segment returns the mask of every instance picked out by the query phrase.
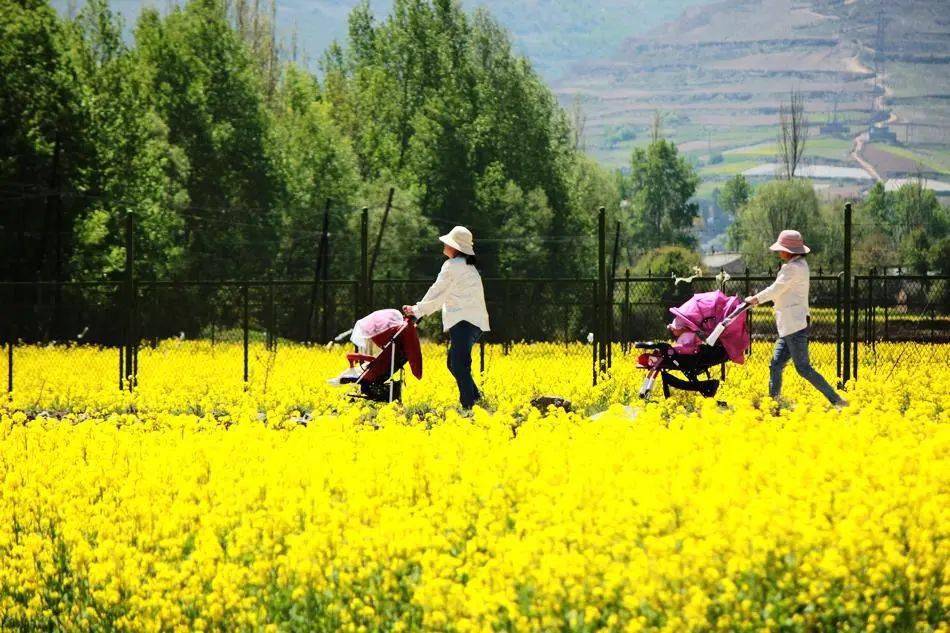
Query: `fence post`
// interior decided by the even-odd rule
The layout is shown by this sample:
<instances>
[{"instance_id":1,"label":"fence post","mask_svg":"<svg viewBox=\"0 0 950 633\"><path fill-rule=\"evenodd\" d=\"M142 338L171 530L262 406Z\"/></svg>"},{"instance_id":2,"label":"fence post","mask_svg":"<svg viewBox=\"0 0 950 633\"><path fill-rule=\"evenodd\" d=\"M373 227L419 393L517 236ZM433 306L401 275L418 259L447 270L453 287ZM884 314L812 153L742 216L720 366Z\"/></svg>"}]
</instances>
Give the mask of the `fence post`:
<instances>
[{"instance_id":1,"label":"fence post","mask_svg":"<svg viewBox=\"0 0 950 633\"><path fill-rule=\"evenodd\" d=\"M330 244L328 240L323 256L324 260L322 265L321 280L322 307L321 324L321 341L326 342L329 337L329 313L330 311L328 285L329 273L329 256Z\"/></svg>"},{"instance_id":2,"label":"fence post","mask_svg":"<svg viewBox=\"0 0 950 633\"><path fill-rule=\"evenodd\" d=\"M567 349L570 335L570 305L565 302L564 307L563 315L564 319L564 345Z\"/></svg>"},{"instance_id":3,"label":"fence post","mask_svg":"<svg viewBox=\"0 0 950 633\"><path fill-rule=\"evenodd\" d=\"M360 289L358 303L359 308L357 313L361 316L368 312L368 303L371 292L369 286L369 257L368 234L368 207L363 207L361 212L360 257Z\"/></svg>"},{"instance_id":4,"label":"fence post","mask_svg":"<svg viewBox=\"0 0 950 633\"><path fill-rule=\"evenodd\" d=\"M752 356L753 330L753 318L754 310L747 310L747 321L749 336L749 347L748 356ZM750 296L751 288L750 271L747 265L745 268L744 291L744 296L746 297Z\"/></svg>"},{"instance_id":5,"label":"fence post","mask_svg":"<svg viewBox=\"0 0 950 633\"><path fill-rule=\"evenodd\" d=\"M618 219L616 224L613 248L611 259L611 264L609 274L607 281L605 297L607 301L606 324L607 338L607 364L608 368L612 368L612 344L614 337L615 316L614 311L616 271L618 258L620 231L620 223Z\"/></svg>"},{"instance_id":6,"label":"fence post","mask_svg":"<svg viewBox=\"0 0 950 633\"><path fill-rule=\"evenodd\" d=\"M937 342L937 307L933 303L931 296L933 282L928 277L924 277L924 297L927 301L927 302L923 309L926 310L928 305L930 306L930 344L934 346Z\"/></svg>"},{"instance_id":7,"label":"fence post","mask_svg":"<svg viewBox=\"0 0 950 633\"><path fill-rule=\"evenodd\" d=\"M248 283L242 284L242 312L243 348L243 375L244 389L247 391L249 375L249 294Z\"/></svg>"},{"instance_id":8,"label":"fence post","mask_svg":"<svg viewBox=\"0 0 950 633\"><path fill-rule=\"evenodd\" d=\"M853 312L852 331L851 337L852 345L852 364L851 377L857 380L858 374L858 367L859 361L858 357L859 345L858 329L859 291L857 279L852 287L853 296L851 300Z\"/></svg>"},{"instance_id":9,"label":"fence post","mask_svg":"<svg viewBox=\"0 0 950 633\"><path fill-rule=\"evenodd\" d=\"M267 277L268 296L266 308L267 329L266 344L267 351L272 351L276 346L276 319L275 294L275 286L269 273Z\"/></svg>"},{"instance_id":10,"label":"fence post","mask_svg":"<svg viewBox=\"0 0 950 633\"><path fill-rule=\"evenodd\" d=\"M843 304L842 308L844 317L843 330L845 335L843 342L843 370L842 383L846 384L850 381L852 374L851 364L852 360L851 356L852 318L851 310L852 294L851 246L852 222L852 203L846 203L844 210L844 259L843 282Z\"/></svg>"},{"instance_id":11,"label":"fence post","mask_svg":"<svg viewBox=\"0 0 950 633\"><path fill-rule=\"evenodd\" d=\"M126 344L125 348L124 371L123 379L127 380L129 391L133 391L134 383L134 352L135 320L134 254L134 218L130 210L126 210L125 227L125 275L126 297Z\"/></svg>"},{"instance_id":12,"label":"fence post","mask_svg":"<svg viewBox=\"0 0 950 633\"><path fill-rule=\"evenodd\" d=\"M630 270L626 267L624 281L625 285L624 302L624 306L622 318L622 327L623 351L626 355L630 350L630 294Z\"/></svg>"},{"instance_id":13,"label":"fence post","mask_svg":"<svg viewBox=\"0 0 950 633\"><path fill-rule=\"evenodd\" d=\"M598 347L598 371L605 371L607 360L608 317L606 311L607 278L606 263L606 216L605 207L600 206L598 216L598 267L597 302L599 306L599 317L596 336Z\"/></svg>"},{"instance_id":14,"label":"fence post","mask_svg":"<svg viewBox=\"0 0 950 633\"><path fill-rule=\"evenodd\" d=\"M507 356L510 352L512 343L512 337L511 333L514 325L514 318L512 317L511 294L511 280L506 277L504 283L505 287L504 296L504 310L505 316L503 320L505 324L505 335L503 343L503 355Z\"/></svg>"},{"instance_id":15,"label":"fence post","mask_svg":"<svg viewBox=\"0 0 950 633\"><path fill-rule=\"evenodd\" d=\"M890 340L889 331L889 305L890 301L888 292L887 275L886 267L885 272L882 282L883 308L883 317L884 341L886 342Z\"/></svg>"},{"instance_id":16,"label":"fence post","mask_svg":"<svg viewBox=\"0 0 950 633\"><path fill-rule=\"evenodd\" d=\"M870 278L868 282L867 312L866 339L871 348L876 352L876 309L873 300L873 294L876 273L874 266L870 270Z\"/></svg>"},{"instance_id":17,"label":"fence post","mask_svg":"<svg viewBox=\"0 0 950 633\"><path fill-rule=\"evenodd\" d=\"M597 332L600 315L598 305L598 280L593 281L593 293L592 297L593 303L593 323L591 343L592 349L592 382L593 386L597 386L598 376L598 347Z\"/></svg>"},{"instance_id":18,"label":"fence post","mask_svg":"<svg viewBox=\"0 0 950 633\"><path fill-rule=\"evenodd\" d=\"M311 343L313 342L312 331L312 326L315 310L316 312L317 289L318 283L321 276L321 268L324 263L324 252L327 246L328 234L329 215L331 204L331 199L327 198L325 205L321 235L321 237L315 259L314 269L313 284L311 290L309 308L307 317L306 334L306 340Z\"/></svg>"},{"instance_id":19,"label":"fence post","mask_svg":"<svg viewBox=\"0 0 950 633\"><path fill-rule=\"evenodd\" d=\"M835 323L836 362L836 375L838 379L838 387L840 390L843 386L842 377L842 305L842 274L836 275L836 300Z\"/></svg>"},{"instance_id":20,"label":"fence post","mask_svg":"<svg viewBox=\"0 0 950 633\"><path fill-rule=\"evenodd\" d=\"M14 383L14 356L13 349L14 343L12 335L7 344L8 365L7 388L8 396L12 401L12 395Z\"/></svg>"}]
</instances>

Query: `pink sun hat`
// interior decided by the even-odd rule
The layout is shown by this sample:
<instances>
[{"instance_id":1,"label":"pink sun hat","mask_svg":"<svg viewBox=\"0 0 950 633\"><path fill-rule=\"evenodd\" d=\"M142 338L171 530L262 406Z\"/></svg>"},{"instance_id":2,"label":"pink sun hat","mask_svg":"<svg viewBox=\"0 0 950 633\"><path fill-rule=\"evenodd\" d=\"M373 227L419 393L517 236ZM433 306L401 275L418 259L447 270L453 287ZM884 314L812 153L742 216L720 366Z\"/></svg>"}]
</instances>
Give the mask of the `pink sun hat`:
<instances>
[{"instance_id":1,"label":"pink sun hat","mask_svg":"<svg viewBox=\"0 0 950 633\"><path fill-rule=\"evenodd\" d=\"M782 230L776 241L768 248L772 251L782 251L794 254L806 254L810 252L810 248L804 244L803 239L799 231L794 230Z\"/></svg>"}]
</instances>

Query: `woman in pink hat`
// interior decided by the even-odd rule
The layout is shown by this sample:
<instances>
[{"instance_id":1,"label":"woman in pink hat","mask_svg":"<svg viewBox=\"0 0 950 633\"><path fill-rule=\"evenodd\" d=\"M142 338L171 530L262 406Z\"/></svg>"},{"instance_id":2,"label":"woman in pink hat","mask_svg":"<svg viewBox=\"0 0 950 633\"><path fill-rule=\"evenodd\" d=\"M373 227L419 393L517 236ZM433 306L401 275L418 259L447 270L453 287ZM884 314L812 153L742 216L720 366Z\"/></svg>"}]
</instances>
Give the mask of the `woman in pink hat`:
<instances>
[{"instance_id":1,"label":"woman in pink hat","mask_svg":"<svg viewBox=\"0 0 950 633\"><path fill-rule=\"evenodd\" d=\"M777 401L781 393L782 373L791 358L798 373L823 394L833 405L840 407L848 404L811 365L808 352L809 298L810 271L805 256L811 250L805 245L800 232L793 230L782 230L776 242L769 247L784 261L774 283L755 295L747 298L746 302L754 306L771 301L774 307L778 336L770 366L769 395Z\"/></svg>"},{"instance_id":2,"label":"woman in pink hat","mask_svg":"<svg viewBox=\"0 0 950 633\"><path fill-rule=\"evenodd\" d=\"M477 269L472 234L466 227L456 226L447 234L438 238L443 244L443 255L447 258L435 282L417 304L402 306L405 314L421 317L441 309L444 332L449 332L450 344L447 360L448 368L456 380L460 395L460 403L463 409L469 410L482 397L472 377L471 369L473 348L483 332L489 331L489 322L481 276Z\"/></svg>"}]
</instances>

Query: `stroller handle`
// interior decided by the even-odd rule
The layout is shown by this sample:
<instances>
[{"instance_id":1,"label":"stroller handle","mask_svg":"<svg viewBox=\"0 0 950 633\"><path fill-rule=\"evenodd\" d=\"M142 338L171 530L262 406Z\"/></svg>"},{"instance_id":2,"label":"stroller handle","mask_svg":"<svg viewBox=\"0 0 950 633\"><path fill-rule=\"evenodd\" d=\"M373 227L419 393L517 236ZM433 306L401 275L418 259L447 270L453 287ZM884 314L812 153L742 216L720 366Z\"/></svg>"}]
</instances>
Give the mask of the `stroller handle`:
<instances>
[{"instance_id":1,"label":"stroller handle","mask_svg":"<svg viewBox=\"0 0 950 633\"><path fill-rule=\"evenodd\" d=\"M724 321L730 321L741 314L743 312L752 309L753 305L747 302L743 301L742 305L735 309L731 314L727 315Z\"/></svg>"},{"instance_id":2,"label":"stroller handle","mask_svg":"<svg viewBox=\"0 0 950 633\"><path fill-rule=\"evenodd\" d=\"M716 344L727 327L731 324L734 319L752 307L750 303L743 302L743 304L728 315L717 325L707 338L706 344L711 346Z\"/></svg>"}]
</instances>

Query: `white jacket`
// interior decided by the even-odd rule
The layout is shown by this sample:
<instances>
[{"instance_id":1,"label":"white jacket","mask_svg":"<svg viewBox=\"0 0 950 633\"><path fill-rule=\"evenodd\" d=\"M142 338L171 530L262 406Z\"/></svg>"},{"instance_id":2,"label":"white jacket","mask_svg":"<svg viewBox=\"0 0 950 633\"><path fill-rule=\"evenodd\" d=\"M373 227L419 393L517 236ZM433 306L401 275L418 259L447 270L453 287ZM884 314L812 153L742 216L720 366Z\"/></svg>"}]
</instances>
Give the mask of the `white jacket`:
<instances>
[{"instance_id":1,"label":"white jacket","mask_svg":"<svg viewBox=\"0 0 950 633\"><path fill-rule=\"evenodd\" d=\"M444 332L448 330L460 321L467 321L485 332L489 331L489 321L481 276L475 267L467 264L464 256L446 260L436 280L421 300L411 308L416 317L422 317L432 313L441 308Z\"/></svg>"},{"instance_id":2,"label":"white jacket","mask_svg":"<svg viewBox=\"0 0 950 633\"><path fill-rule=\"evenodd\" d=\"M774 305L775 318L779 337L784 337L806 328L808 324L810 272L809 267L805 259L801 257L794 257L782 265L774 283L754 296L761 303L772 301Z\"/></svg>"}]
</instances>

